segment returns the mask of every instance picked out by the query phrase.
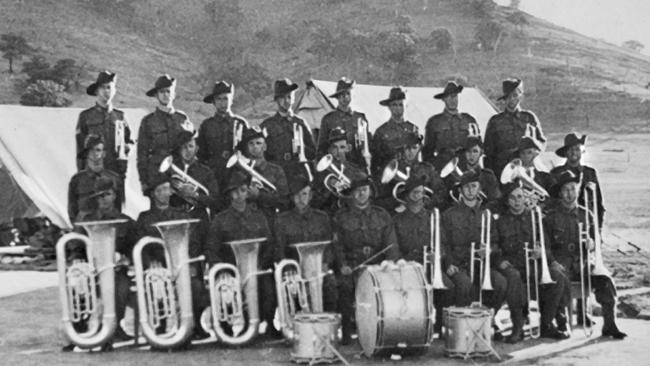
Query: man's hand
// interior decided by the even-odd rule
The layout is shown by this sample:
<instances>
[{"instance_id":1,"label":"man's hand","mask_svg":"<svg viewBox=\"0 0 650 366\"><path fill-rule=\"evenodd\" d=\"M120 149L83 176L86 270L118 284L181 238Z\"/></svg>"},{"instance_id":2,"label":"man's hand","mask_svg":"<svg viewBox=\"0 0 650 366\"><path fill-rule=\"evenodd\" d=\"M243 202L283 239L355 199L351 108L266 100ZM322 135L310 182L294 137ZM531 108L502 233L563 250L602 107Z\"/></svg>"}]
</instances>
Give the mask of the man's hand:
<instances>
[{"instance_id":1,"label":"man's hand","mask_svg":"<svg viewBox=\"0 0 650 366\"><path fill-rule=\"evenodd\" d=\"M593 239L592 238L588 238L586 242L587 248L588 251L592 251L595 250L595 243Z\"/></svg>"},{"instance_id":2,"label":"man's hand","mask_svg":"<svg viewBox=\"0 0 650 366\"><path fill-rule=\"evenodd\" d=\"M499 269L505 270L506 269L509 267L513 266L512 265L509 261L505 260L499 264Z\"/></svg>"},{"instance_id":3,"label":"man's hand","mask_svg":"<svg viewBox=\"0 0 650 366\"><path fill-rule=\"evenodd\" d=\"M195 186L189 183L179 183L174 185L176 186L174 187L178 193L181 197L190 198L196 198L197 194L197 190Z\"/></svg>"},{"instance_id":4,"label":"man's hand","mask_svg":"<svg viewBox=\"0 0 650 366\"><path fill-rule=\"evenodd\" d=\"M565 272L566 271L564 266L558 262L557 261L553 261L551 264L551 269L555 271L561 272Z\"/></svg>"},{"instance_id":5,"label":"man's hand","mask_svg":"<svg viewBox=\"0 0 650 366\"><path fill-rule=\"evenodd\" d=\"M450 277L454 275L459 272L459 268L454 265L450 265L447 269L446 274Z\"/></svg>"},{"instance_id":6,"label":"man's hand","mask_svg":"<svg viewBox=\"0 0 650 366\"><path fill-rule=\"evenodd\" d=\"M350 266L344 265L341 269L341 274L347 276L351 275L352 273L352 268Z\"/></svg>"},{"instance_id":7,"label":"man's hand","mask_svg":"<svg viewBox=\"0 0 650 366\"><path fill-rule=\"evenodd\" d=\"M260 191L260 187L255 183L251 183L248 187L248 193L250 197L255 198L259 196Z\"/></svg>"}]
</instances>

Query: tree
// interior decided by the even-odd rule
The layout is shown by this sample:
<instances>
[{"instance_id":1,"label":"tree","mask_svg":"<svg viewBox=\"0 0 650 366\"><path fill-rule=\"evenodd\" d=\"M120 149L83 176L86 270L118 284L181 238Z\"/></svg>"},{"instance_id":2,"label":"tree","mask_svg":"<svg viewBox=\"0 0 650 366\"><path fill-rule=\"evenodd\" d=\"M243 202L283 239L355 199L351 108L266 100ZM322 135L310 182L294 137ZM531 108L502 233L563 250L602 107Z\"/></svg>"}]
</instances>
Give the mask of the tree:
<instances>
[{"instance_id":1,"label":"tree","mask_svg":"<svg viewBox=\"0 0 650 366\"><path fill-rule=\"evenodd\" d=\"M81 80L85 79L88 75L88 73L84 65L78 65L74 59L61 59L56 62L51 71L52 77L51 79L65 86L66 91L70 91L74 87L74 91L79 91Z\"/></svg>"},{"instance_id":2,"label":"tree","mask_svg":"<svg viewBox=\"0 0 650 366\"><path fill-rule=\"evenodd\" d=\"M0 49L3 53L3 57L9 61L9 72L13 74L13 64L14 60L20 60L24 56L26 56L34 52L35 50L32 46L28 44L26 40L22 36L12 33L7 34L0 35Z\"/></svg>"},{"instance_id":3,"label":"tree","mask_svg":"<svg viewBox=\"0 0 650 366\"><path fill-rule=\"evenodd\" d=\"M19 102L23 105L32 106L45 106L62 107L71 105L72 102L67 93L65 93L64 86L51 80L38 80L37 82L29 85L21 97Z\"/></svg>"},{"instance_id":4,"label":"tree","mask_svg":"<svg viewBox=\"0 0 650 366\"><path fill-rule=\"evenodd\" d=\"M640 52L644 49L644 45L640 42L635 40L629 40L625 42L624 42L622 46L625 48L627 48L636 52Z\"/></svg>"},{"instance_id":5,"label":"tree","mask_svg":"<svg viewBox=\"0 0 650 366\"><path fill-rule=\"evenodd\" d=\"M442 52L447 51L453 49L454 39L452 35L450 30L446 28L436 28L430 33L428 41L430 47L437 51Z\"/></svg>"},{"instance_id":6,"label":"tree","mask_svg":"<svg viewBox=\"0 0 650 366\"><path fill-rule=\"evenodd\" d=\"M27 81L29 83L34 83L38 80L50 80L51 69L49 64L44 56L38 54L32 56L30 60L23 63L22 68L22 72L26 73L29 77Z\"/></svg>"}]
</instances>

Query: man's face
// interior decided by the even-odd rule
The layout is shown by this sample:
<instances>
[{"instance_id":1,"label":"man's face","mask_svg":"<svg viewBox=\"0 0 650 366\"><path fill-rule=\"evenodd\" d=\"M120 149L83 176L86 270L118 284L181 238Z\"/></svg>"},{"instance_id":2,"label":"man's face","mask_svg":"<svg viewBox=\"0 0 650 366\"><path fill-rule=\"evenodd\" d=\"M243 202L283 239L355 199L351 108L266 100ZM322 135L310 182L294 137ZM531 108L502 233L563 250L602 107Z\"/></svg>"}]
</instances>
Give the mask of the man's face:
<instances>
[{"instance_id":1,"label":"man's face","mask_svg":"<svg viewBox=\"0 0 650 366\"><path fill-rule=\"evenodd\" d=\"M302 210L309 206L309 205L311 198L311 189L308 185L301 190L297 193L293 195L292 199L295 206L298 210Z\"/></svg>"},{"instance_id":2,"label":"man's face","mask_svg":"<svg viewBox=\"0 0 650 366\"><path fill-rule=\"evenodd\" d=\"M465 156L467 161L469 165L473 166L477 164L478 164L480 158L482 154L482 148L477 145L475 145L465 151Z\"/></svg>"},{"instance_id":3,"label":"man's face","mask_svg":"<svg viewBox=\"0 0 650 366\"><path fill-rule=\"evenodd\" d=\"M180 150L180 154L182 158L185 163L188 163L192 161L196 155L198 148L198 147L194 139L192 139L186 143L181 146Z\"/></svg>"},{"instance_id":4,"label":"man's face","mask_svg":"<svg viewBox=\"0 0 650 366\"><path fill-rule=\"evenodd\" d=\"M424 186L417 186L411 190L407 196L408 201L412 203L420 203L423 201L424 197Z\"/></svg>"},{"instance_id":5,"label":"man's face","mask_svg":"<svg viewBox=\"0 0 650 366\"><path fill-rule=\"evenodd\" d=\"M469 201L473 201L477 199L480 189L480 183L478 182L470 182L468 183L467 183L461 187L461 193L465 200Z\"/></svg>"},{"instance_id":6,"label":"man's face","mask_svg":"<svg viewBox=\"0 0 650 366\"><path fill-rule=\"evenodd\" d=\"M522 188L517 188L512 191L508 197L508 205L511 212L515 214L521 214L525 208L525 197Z\"/></svg>"},{"instance_id":7,"label":"man's face","mask_svg":"<svg viewBox=\"0 0 650 366\"><path fill-rule=\"evenodd\" d=\"M233 97L232 93L224 93L218 95L214 97L213 103L215 107L217 112L224 113L230 111L232 104Z\"/></svg>"},{"instance_id":8,"label":"man's face","mask_svg":"<svg viewBox=\"0 0 650 366\"><path fill-rule=\"evenodd\" d=\"M87 157L88 160L92 162L96 162L103 161L105 154L104 144L100 143L89 149Z\"/></svg>"},{"instance_id":9,"label":"man's face","mask_svg":"<svg viewBox=\"0 0 650 366\"><path fill-rule=\"evenodd\" d=\"M508 109L515 109L520 103L523 98L523 89L520 85L511 93L510 93L506 99L506 105Z\"/></svg>"},{"instance_id":10,"label":"man's face","mask_svg":"<svg viewBox=\"0 0 650 366\"><path fill-rule=\"evenodd\" d=\"M458 107L458 100L459 102L458 94L453 94L446 96L443 100L447 109L452 110L456 110Z\"/></svg>"},{"instance_id":11,"label":"man's face","mask_svg":"<svg viewBox=\"0 0 650 366\"><path fill-rule=\"evenodd\" d=\"M388 107L391 113L392 118L394 119L401 120L404 114L404 100L398 100L396 101L391 101L388 105Z\"/></svg>"},{"instance_id":12,"label":"man's face","mask_svg":"<svg viewBox=\"0 0 650 366\"><path fill-rule=\"evenodd\" d=\"M522 162L523 166L528 167L532 166L533 165L533 161L539 154L539 150L535 148L530 148L520 151L519 156Z\"/></svg>"},{"instance_id":13,"label":"man's face","mask_svg":"<svg viewBox=\"0 0 650 366\"><path fill-rule=\"evenodd\" d=\"M100 211L107 211L113 208L114 206L114 202L116 198L116 196L115 192L111 189L98 196L97 201L98 199L98 207Z\"/></svg>"},{"instance_id":14,"label":"man's face","mask_svg":"<svg viewBox=\"0 0 650 366\"><path fill-rule=\"evenodd\" d=\"M371 190L369 185L363 185L365 186L358 187L354 189L352 193L353 201L354 204L359 207L364 206L369 202L370 194Z\"/></svg>"},{"instance_id":15,"label":"man's face","mask_svg":"<svg viewBox=\"0 0 650 366\"><path fill-rule=\"evenodd\" d=\"M564 205L569 206L573 205L576 201L578 196L578 187L576 182L570 182L563 185L560 191L560 199Z\"/></svg>"},{"instance_id":16,"label":"man's face","mask_svg":"<svg viewBox=\"0 0 650 366\"><path fill-rule=\"evenodd\" d=\"M258 159L263 158L264 154L266 150L266 143L264 137L261 137L250 140L247 145L249 156L254 159Z\"/></svg>"},{"instance_id":17,"label":"man's face","mask_svg":"<svg viewBox=\"0 0 650 366\"><path fill-rule=\"evenodd\" d=\"M248 196L248 189L246 185L242 185L230 191L230 196L233 203L245 203Z\"/></svg>"},{"instance_id":18,"label":"man's face","mask_svg":"<svg viewBox=\"0 0 650 366\"><path fill-rule=\"evenodd\" d=\"M345 91L340 93L337 97L338 102L338 106L342 109L347 109L349 106L351 102L351 91Z\"/></svg>"},{"instance_id":19,"label":"man's face","mask_svg":"<svg viewBox=\"0 0 650 366\"><path fill-rule=\"evenodd\" d=\"M162 88L158 90L156 95L158 100L160 104L164 106L168 106L171 102L172 103L175 98L175 86L171 86L171 87Z\"/></svg>"},{"instance_id":20,"label":"man's face","mask_svg":"<svg viewBox=\"0 0 650 366\"><path fill-rule=\"evenodd\" d=\"M171 186L169 182L164 183L159 185L154 189L153 194L154 200L157 205L164 206L168 206L169 202L172 192L171 190Z\"/></svg>"},{"instance_id":21,"label":"man's face","mask_svg":"<svg viewBox=\"0 0 650 366\"><path fill-rule=\"evenodd\" d=\"M96 93L98 101L102 102L102 103L106 104L110 103L115 95L116 91L116 84L113 80L113 82L105 83L97 87Z\"/></svg>"},{"instance_id":22,"label":"man's face","mask_svg":"<svg viewBox=\"0 0 650 366\"><path fill-rule=\"evenodd\" d=\"M420 151L420 145L418 144L414 144L416 145L409 146L404 149L404 159L408 162L412 162L416 160L417 160L418 154Z\"/></svg>"},{"instance_id":23,"label":"man's face","mask_svg":"<svg viewBox=\"0 0 650 366\"><path fill-rule=\"evenodd\" d=\"M280 111L285 113L291 110L291 106L293 105L294 99L294 91L289 93L282 96L278 96L275 100L277 104Z\"/></svg>"},{"instance_id":24,"label":"man's face","mask_svg":"<svg viewBox=\"0 0 650 366\"><path fill-rule=\"evenodd\" d=\"M334 159L342 162L346 161L346 154L350 151L350 146L346 140L339 140L331 143L328 151L334 158Z\"/></svg>"},{"instance_id":25,"label":"man's face","mask_svg":"<svg viewBox=\"0 0 650 366\"><path fill-rule=\"evenodd\" d=\"M572 146L566 150L566 156L569 163L571 163L576 164L580 162L583 152L583 145L578 144L573 146Z\"/></svg>"}]
</instances>

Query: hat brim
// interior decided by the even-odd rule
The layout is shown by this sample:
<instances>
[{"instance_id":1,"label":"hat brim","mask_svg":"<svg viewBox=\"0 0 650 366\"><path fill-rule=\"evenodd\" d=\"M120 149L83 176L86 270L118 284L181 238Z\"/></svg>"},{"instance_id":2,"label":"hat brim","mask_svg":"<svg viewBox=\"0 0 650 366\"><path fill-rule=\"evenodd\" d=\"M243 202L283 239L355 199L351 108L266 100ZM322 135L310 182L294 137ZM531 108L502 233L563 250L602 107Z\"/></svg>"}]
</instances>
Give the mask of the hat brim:
<instances>
[{"instance_id":1,"label":"hat brim","mask_svg":"<svg viewBox=\"0 0 650 366\"><path fill-rule=\"evenodd\" d=\"M460 85L453 91L439 93L433 96L434 99L443 99L447 96L449 95L460 94L464 88L464 86Z\"/></svg>"},{"instance_id":2,"label":"hat brim","mask_svg":"<svg viewBox=\"0 0 650 366\"><path fill-rule=\"evenodd\" d=\"M289 89L284 91L280 93L274 93L274 100L278 98L278 97L282 97L298 89L299 88L298 84L294 83L292 83L289 88Z\"/></svg>"},{"instance_id":3,"label":"hat brim","mask_svg":"<svg viewBox=\"0 0 650 366\"><path fill-rule=\"evenodd\" d=\"M554 198L558 198L560 192L563 186L567 184L572 182L576 183L576 184L580 182L580 177L578 176L574 176L576 177L566 178L558 182L554 185L551 188L549 194Z\"/></svg>"},{"instance_id":4,"label":"hat brim","mask_svg":"<svg viewBox=\"0 0 650 366\"><path fill-rule=\"evenodd\" d=\"M151 97L155 97L159 89L155 87L146 92L146 96Z\"/></svg>"},{"instance_id":5,"label":"hat brim","mask_svg":"<svg viewBox=\"0 0 650 366\"><path fill-rule=\"evenodd\" d=\"M509 93L505 93L497 99L497 101L504 100L515 90L521 85L522 80L518 80L512 89Z\"/></svg>"},{"instance_id":6,"label":"hat brim","mask_svg":"<svg viewBox=\"0 0 650 366\"><path fill-rule=\"evenodd\" d=\"M344 92L348 92L352 90L354 88L351 86L346 88L338 90L334 93L330 95L329 94L329 98L338 98L338 96Z\"/></svg>"},{"instance_id":7,"label":"hat brim","mask_svg":"<svg viewBox=\"0 0 650 366\"><path fill-rule=\"evenodd\" d=\"M585 145L587 135L583 135L575 144L567 145L565 145L557 149L555 152L556 155L563 158L566 158L566 153L568 149L576 145Z\"/></svg>"},{"instance_id":8,"label":"hat brim","mask_svg":"<svg viewBox=\"0 0 650 366\"><path fill-rule=\"evenodd\" d=\"M96 92L99 85L97 83L93 83L89 85L86 90L87 95L94 96L96 96Z\"/></svg>"},{"instance_id":9,"label":"hat brim","mask_svg":"<svg viewBox=\"0 0 650 366\"><path fill-rule=\"evenodd\" d=\"M406 99L405 96L404 97L394 98L390 98L383 100L382 100L378 103L383 106L388 106L391 102L396 101L404 100Z\"/></svg>"}]
</instances>

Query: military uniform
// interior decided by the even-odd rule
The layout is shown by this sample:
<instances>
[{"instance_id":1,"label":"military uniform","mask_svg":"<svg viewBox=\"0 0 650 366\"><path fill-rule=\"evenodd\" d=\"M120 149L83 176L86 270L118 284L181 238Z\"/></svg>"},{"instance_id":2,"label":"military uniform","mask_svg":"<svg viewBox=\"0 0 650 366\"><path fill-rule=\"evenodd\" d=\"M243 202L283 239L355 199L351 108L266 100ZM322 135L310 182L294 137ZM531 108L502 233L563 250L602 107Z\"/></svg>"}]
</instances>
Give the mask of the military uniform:
<instances>
[{"instance_id":1,"label":"military uniform","mask_svg":"<svg viewBox=\"0 0 650 366\"><path fill-rule=\"evenodd\" d=\"M241 126L242 131L249 127L249 123L241 117L233 114L217 113L215 115L203 121L200 127L198 136L196 141L199 148L197 155L200 162L206 165L215 173L220 186L225 186L227 182L227 173L226 162L233 153L233 129L235 125Z\"/></svg>"},{"instance_id":2,"label":"military uniform","mask_svg":"<svg viewBox=\"0 0 650 366\"><path fill-rule=\"evenodd\" d=\"M275 115L264 120L260 126L266 133L267 150L265 155L267 160L282 167L282 168L288 176L293 171L298 160L298 154L293 152L293 133L294 125L302 126L303 140L305 153L307 160L314 160L316 150L310 128L304 120L296 115L286 116L276 113Z\"/></svg>"},{"instance_id":3,"label":"military uniform","mask_svg":"<svg viewBox=\"0 0 650 366\"><path fill-rule=\"evenodd\" d=\"M380 174L381 172L391 159L395 158L400 149L402 148L407 134L412 133L419 134L417 126L409 121L397 122L391 119L379 127L375 132L371 147L372 159L372 167L376 174Z\"/></svg>"},{"instance_id":4,"label":"military uniform","mask_svg":"<svg viewBox=\"0 0 650 366\"><path fill-rule=\"evenodd\" d=\"M103 178L107 178L114 182L114 187L117 187L115 203L115 208L120 211L125 198L123 181L118 174L110 170L103 169L98 172L94 172L89 169L84 169L75 174L71 179L68 188L68 213L71 220L74 221L79 213L87 206L85 202L92 193L95 185L97 181Z\"/></svg>"},{"instance_id":5,"label":"military uniform","mask_svg":"<svg viewBox=\"0 0 650 366\"><path fill-rule=\"evenodd\" d=\"M117 173L123 181L126 177L127 161L123 160L118 160L118 155L116 150L115 131L116 121L123 121L124 125L124 139L127 144L134 143L131 139L131 132L127 122L123 111L113 108L105 108L97 104L96 105L81 112L78 119L76 130L76 139L77 155L84 150L84 143L88 134L93 134L102 137L105 149L104 167ZM77 169L80 171L84 169L86 162L84 158L79 157L77 160Z\"/></svg>"},{"instance_id":6,"label":"military uniform","mask_svg":"<svg viewBox=\"0 0 650 366\"><path fill-rule=\"evenodd\" d=\"M425 140L422 152L424 160L430 162L435 166L436 170L440 171L444 166L448 162L455 156L457 150L465 146L471 123L478 126L474 117L466 113L452 113L445 109L442 113L432 116L427 122L425 129Z\"/></svg>"},{"instance_id":7,"label":"military uniform","mask_svg":"<svg viewBox=\"0 0 650 366\"><path fill-rule=\"evenodd\" d=\"M325 177L332 173L328 170L316 173L313 191L312 206L325 211L331 218L341 208L340 206L345 203L337 196L325 187ZM338 161L331 162L349 178L356 176L363 173L362 169L358 166L348 161L343 163Z\"/></svg>"},{"instance_id":8,"label":"military uniform","mask_svg":"<svg viewBox=\"0 0 650 366\"><path fill-rule=\"evenodd\" d=\"M599 225L602 228L605 210L603 203L603 199L599 181L598 180L596 169L585 165L579 165L576 167L571 167L567 164L565 164L560 166L553 168L550 173L555 179L561 175L564 171L570 171L578 177L582 177L578 201L579 204L584 206L584 193L587 182L592 182L596 184L596 196L597 200ZM592 196L588 196L590 201Z\"/></svg>"},{"instance_id":9,"label":"military uniform","mask_svg":"<svg viewBox=\"0 0 650 366\"><path fill-rule=\"evenodd\" d=\"M137 164L140 180L144 190L149 186L151 177L158 172L159 166L163 159L172 154L177 136L184 130L188 130L192 131L194 127L185 113L176 110L170 113L165 112L158 108L143 118L139 129L137 146L138 152Z\"/></svg>"},{"instance_id":10,"label":"military uniform","mask_svg":"<svg viewBox=\"0 0 650 366\"><path fill-rule=\"evenodd\" d=\"M362 149L356 145L356 140L359 121L362 120L367 122L365 115L363 113L350 110L346 112L339 109L335 109L324 116L321 122L318 138L318 156L322 156L328 153L329 144L328 139L331 131L336 128L341 128L346 132L347 142L353 148L347 155L348 160L360 167L365 168L366 164L365 160L362 154ZM371 134L367 128L368 144L368 148L370 148L371 138Z\"/></svg>"},{"instance_id":11,"label":"military uniform","mask_svg":"<svg viewBox=\"0 0 650 366\"><path fill-rule=\"evenodd\" d=\"M254 169L275 186L278 191L273 191L266 187L259 191L259 195L255 198L249 197L249 201L255 203L260 210L264 213L268 221L272 223L275 217L276 211L283 211L287 209L289 205L287 179L284 170L278 165L262 159L255 164Z\"/></svg>"},{"instance_id":12,"label":"military uniform","mask_svg":"<svg viewBox=\"0 0 650 366\"><path fill-rule=\"evenodd\" d=\"M210 193L206 194L201 189L197 189L198 196L194 201L196 202L189 203L176 193L170 198L170 205L184 209L188 212L196 210L203 211L209 209L212 214L216 213L221 206L219 190L219 185L212 170L195 159L188 165L183 164L182 159L175 157L174 164L205 187ZM190 216L194 217L196 216L190 213Z\"/></svg>"},{"instance_id":13,"label":"military uniform","mask_svg":"<svg viewBox=\"0 0 650 366\"><path fill-rule=\"evenodd\" d=\"M492 209L498 205L498 201L502 196L500 189L500 184L499 180L495 174L491 169L475 167L473 168L468 168L467 163L465 158L462 158L458 166L461 171L466 171L472 169L480 169L479 174L479 182L481 187L481 191L485 194L485 207ZM452 190L454 182L450 179L447 183Z\"/></svg>"},{"instance_id":14,"label":"military uniform","mask_svg":"<svg viewBox=\"0 0 650 366\"><path fill-rule=\"evenodd\" d=\"M518 109L515 111L510 111L506 110L491 117L486 128L484 148L486 159L486 166L494 171L497 176L500 176L501 172L512 156L512 153L518 148L521 138L525 135L528 124L534 128L534 139L542 143L546 142L546 138L542 131L541 125L536 115L532 112L527 110Z\"/></svg>"}]
</instances>

